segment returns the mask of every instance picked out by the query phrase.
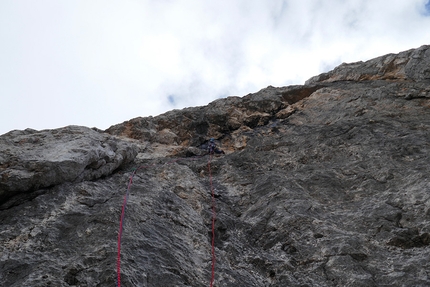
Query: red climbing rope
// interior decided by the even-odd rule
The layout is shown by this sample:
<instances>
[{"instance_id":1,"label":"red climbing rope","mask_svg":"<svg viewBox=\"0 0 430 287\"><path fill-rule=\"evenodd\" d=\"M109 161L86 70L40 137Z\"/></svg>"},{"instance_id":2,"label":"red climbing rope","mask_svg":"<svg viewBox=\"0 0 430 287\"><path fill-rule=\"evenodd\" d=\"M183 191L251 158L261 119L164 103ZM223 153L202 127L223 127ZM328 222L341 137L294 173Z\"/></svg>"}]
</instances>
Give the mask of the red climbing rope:
<instances>
[{"instance_id":1,"label":"red climbing rope","mask_svg":"<svg viewBox=\"0 0 430 287\"><path fill-rule=\"evenodd\" d=\"M213 287L213 283L215 278L215 263L216 259L215 252L215 228L216 214L215 203L216 205L215 199L215 195L212 180L211 166L211 162L213 155L211 154L208 161L208 169L209 173L210 185L212 200L212 250L212 259L211 276L210 287Z\"/></svg>"},{"instance_id":2,"label":"red climbing rope","mask_svg":"<svg viewBox=\"0 0 430 287\"><path fill-rule=\"evenodd\" d=\"M121 215L120 220L120 224L118 236L118 244L117 263L117 287L120 287L121 283L120 278L120 263L121 245L121 241L123 226L123 220L125 213L125 209L127 198L127 193L124 198Z\"/></svg>"},{"instance_id":3,"label":"red climbing rope","mask_svg":"<svg viewBox=\"0 0 430 287\"><path fill-rule=\"evenodd\" d=\"M138 170L155 166L155 164L151 164L153 165L140 166L134 170L132 174L130 175L126 193L124 197L120 219L117 248L118 248L117 257L117 287L121 287L121 268L120 270L121 262L121 243L125 213L128 198L130 189L132 185L134 176ZM216 259L215 252L215 230L216 212L215 205L216 207L215 195L213 185L211 167L211 162L213 155L211 154L208 161L208 169L209 173L210 185L212 200L212 246L211 250L212 254L212 259L211 276L210 287L213 287L213 283L215 278L215 263ZM178 158L165 164L171 164L185 158ZM195 160L201 156L196 157L187 159L188 160Z\"/></svg>"},{"instance_id":4,"label":"red climbing rope","mask_svg":"<svg viewBox=\"0 0 430 287\"><path fill-rule=\"evenodd\" d=\"M117 257L117 287L121 287L121 268L120 270L121 262L121 243L125 213L129 192L131 188L133 181L133 179L136 173L139 169L144 169L156 166L156 164L152 164L150 165L144 165L140 166L133 171L129 178L129 180L126 192L124 197L121 214L119 227L117 247L118 248ZM203 156L194 156L196 157L188 158L178 158L170 161L165 164L171 164L176 162L180 160L196 160L202 157Z\"/></svg>"},{"instance_id":5,"label":"red climbing rope","mask_svg":"<svg viewBox=\"0 0 430 287\"><path fill-rule=\"evenodd\" d=\"M120 221L120 223L118 235L118 243L117 264L117 287L121 287L120 273L120 269L121 259L120 261L121 255L121 241L123 228L123 224L125 215L125 211L128 197L130 188L132 184L134 175L138 169L136 169L131 175L129 179L129 183L128 184L126 193L124 197L121 214Z\"/></svg>"}]
</instances>

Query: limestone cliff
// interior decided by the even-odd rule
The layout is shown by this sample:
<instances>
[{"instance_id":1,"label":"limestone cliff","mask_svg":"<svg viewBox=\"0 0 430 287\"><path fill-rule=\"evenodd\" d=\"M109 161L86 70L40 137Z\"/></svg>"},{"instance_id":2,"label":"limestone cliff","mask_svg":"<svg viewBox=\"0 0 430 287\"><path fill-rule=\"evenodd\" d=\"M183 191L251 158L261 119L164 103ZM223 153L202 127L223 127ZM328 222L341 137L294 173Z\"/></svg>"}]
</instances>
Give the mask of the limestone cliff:
<instances>
[{"instance_id":1,"label":"limestone cliff","mask_svg":"<svg viewBox=\"0 0 430 287\"><path fill-rule=\"evenodd\" d=\"M12 131L0 137L0 286L115 286L118 226L124 196L131 172L141 167L135 174L128 199L122 239L121 270L121 286L208 286L211 275L211 202L207 156L202 149L209 138L214 137L227 154L212 159L211 169L216 195L217 218L215 228L215 286L430 286L430 113L430 46L423 47L362 62L341 65L332 71L312 78L302 86L268 87L254 94L217 100L206 106L175 110L156 117L136 118L103 131L73 126L55 130L33 131Z\"/></svg>"}]
</instances>

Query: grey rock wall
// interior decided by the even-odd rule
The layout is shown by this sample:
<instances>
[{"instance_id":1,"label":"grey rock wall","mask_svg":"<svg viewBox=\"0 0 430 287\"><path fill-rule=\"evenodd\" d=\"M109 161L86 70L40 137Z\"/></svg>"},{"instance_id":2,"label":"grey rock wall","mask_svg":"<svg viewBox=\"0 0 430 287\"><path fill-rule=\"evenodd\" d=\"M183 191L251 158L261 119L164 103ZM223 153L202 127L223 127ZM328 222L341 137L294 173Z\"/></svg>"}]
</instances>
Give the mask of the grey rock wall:
<instances>
[{"instance_id":1,"label":"grey rock wall","mask_svg":"<svg viewBox=\"0 0 430 287\"><path fill-rule=\"evenodd\" d=\"M129 142L120 140L107 134L101 133L85 127L73 126L53 130L37 131L29 129L22 131L15 130L1 136L0 141L0 203L15 195L23 193L30 193L39 189L54 186L66 182L72 182L97 179L109 175L123 164L132 161L138 152L137 146Z\"/></svg>"},{"instance_id":2,"label":"grey rock wall","mask_svg":"<svg viewBox=\"0 0 430 287\"><path fill-rule=\"evenodd\" d=\"M121 286L209 286L211 262L211 203L207 157L200 148L208 138L215 137L227 154L212 159L211 167L216 197L215 253L216 257L215 286L430 286L430 183L428 178L430 157L430 81L426 74L429 46L424 46L419 49L382 57L362 63L343 65L324 75L311 79L306 85L277 88L269 87L254 94L215 101L207 106L174 111L155 117L134 119L107 129L110 135L83 128L71 131L43 131L48 139L42 148L30 149L38 144L29 142L38 132L14 132L0 138L0 147L11 155L28 154L19 158L9 155L7 171L29 164L24 160L41 154L50 165L54 160L50 148L56 132L73 133L62 140L66 145L61 153L79 163L78 171L69 177L61 173L48 184L22 189L18 186L14 192L32 195L24 198L4 197L0 209L0 286L115 286L116 280L117 238L120 212L130 175L138 167L128 198L122 241L121 270ZM99 172L111 150L125 159L105 172ZM10 143L26 137L25 148ZM84 137L86 144L73 139ZM3 179L2 186L13 186ZM77 176L83 169L86 176ZM77 145L78 156L73 151Z\"/></svg>"}]
</instances>

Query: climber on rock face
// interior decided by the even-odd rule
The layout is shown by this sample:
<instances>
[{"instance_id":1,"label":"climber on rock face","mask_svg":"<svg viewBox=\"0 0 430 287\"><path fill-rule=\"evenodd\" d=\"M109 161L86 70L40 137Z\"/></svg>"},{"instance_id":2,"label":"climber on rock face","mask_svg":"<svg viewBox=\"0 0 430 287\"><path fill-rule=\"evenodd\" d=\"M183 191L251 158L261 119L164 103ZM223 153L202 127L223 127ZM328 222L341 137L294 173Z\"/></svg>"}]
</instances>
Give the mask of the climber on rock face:
<instances>
[{"instance_id":1,"label":"climber on rock face","mask_svg":"<svg viewBox=\"0 0 430 287\"><path fill-rule=\"evenodd\" d=\"M209 140L208 147L208 153L212 155L215 154L225 154L225 152L217 147L216 143L215 142L214 138L212 138Z\"/></svg>"}]
</instances>

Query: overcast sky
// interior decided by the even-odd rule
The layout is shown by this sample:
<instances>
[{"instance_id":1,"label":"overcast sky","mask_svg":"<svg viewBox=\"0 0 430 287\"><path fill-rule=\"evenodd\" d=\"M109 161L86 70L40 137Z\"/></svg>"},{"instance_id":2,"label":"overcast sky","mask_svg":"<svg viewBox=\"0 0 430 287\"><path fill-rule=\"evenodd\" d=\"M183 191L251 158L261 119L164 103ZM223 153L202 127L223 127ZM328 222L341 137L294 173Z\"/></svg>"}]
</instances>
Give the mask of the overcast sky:
<instances>
[{"instance_id":1,"label":"overcast sky","mask_svg":"<svg viewBox=\"0 0 430 287\"><path fill-rule=\"evenodd\" d=\"M0 134L15 129L32 128L36 130L61 127L72 124L105 129L112 125L140 116L156 115L172 109L206 104L217 98L233 95L242 96L266 87L302 84L309 78L332 69L343 62L354 62L430 44L430 0L219 0L215 1L195 0L72 0L0 0Z\"/></svg>"}]
</instances>

